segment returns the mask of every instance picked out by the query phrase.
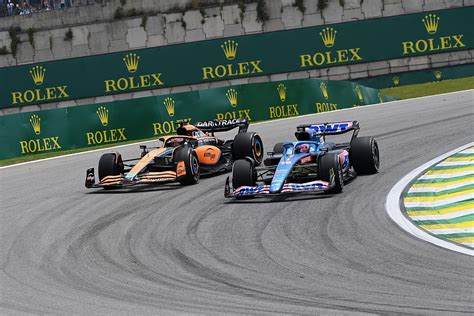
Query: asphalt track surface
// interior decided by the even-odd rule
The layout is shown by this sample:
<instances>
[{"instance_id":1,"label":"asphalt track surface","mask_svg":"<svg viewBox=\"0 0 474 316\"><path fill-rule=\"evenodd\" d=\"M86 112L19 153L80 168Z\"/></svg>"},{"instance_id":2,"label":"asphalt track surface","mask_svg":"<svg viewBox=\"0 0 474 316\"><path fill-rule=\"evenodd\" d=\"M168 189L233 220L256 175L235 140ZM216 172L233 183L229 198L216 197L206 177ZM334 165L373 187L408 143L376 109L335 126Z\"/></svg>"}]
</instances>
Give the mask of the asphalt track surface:
<instances>
[{"instance_id":1,"label":"asphalt track surface","mask_svg":"<svg viewBox=\"0 0 474 316\"><path fill-rule=\"evenodd\" d=\"M381 172L377 175L360 177L345 187L343 193L333 196L315 195L234 202L223 197L224 175L203 179L196 186L182 187L176 185L109 192L84 189L85 168L97 165L100 152L29 164L1 170L1 261L0 282L1 290L0 313L104 314L249 313L253 314L378 313L450 314L474 312L474 258L447 250L410 236L389 219L384 208L387 193L402 176L427 161L473 140L474 89L466 92L253 125L250 129L260 133L268 150L278 141L292 139L296 124L337 120L360 120L361 134L377 137L381 153ZM120 149L126 158L138 154L138 145Z\"/></svg>"}]
</instances>

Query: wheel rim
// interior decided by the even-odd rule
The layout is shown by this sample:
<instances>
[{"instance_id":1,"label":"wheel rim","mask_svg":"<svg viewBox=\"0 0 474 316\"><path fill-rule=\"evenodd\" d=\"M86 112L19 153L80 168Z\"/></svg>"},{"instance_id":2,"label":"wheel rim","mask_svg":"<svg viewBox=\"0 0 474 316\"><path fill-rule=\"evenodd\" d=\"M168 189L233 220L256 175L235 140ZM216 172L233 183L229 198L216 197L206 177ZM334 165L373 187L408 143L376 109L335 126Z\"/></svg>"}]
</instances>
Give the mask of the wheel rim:
<instances>
[{"instance_id":1,"label":"wheel rim","mask_svg":"<svg viewBox=\"0 0 474 316\"><path fill-rule=\"evenodd\" d=\"M197 159L195 155L192 155L191 158L190 165L191 169L191 173L194 175L197 175L199 171L199 167Z\"/></svg>"},{"instance_id":2,"label":"wheel rim","mask_svg":"<svg viewBox=\"0 0 474 316\"><path fill-rule=\"evenodd\" d=\"M341 167L339 164L339 178L340 186L342 187L344 184L343 176Z\"/></svg>"},{"instance_id":3,"label":"wheel rim","mask_svg":"<svg viewBox=\"0 0 474 316\"><path fill-rule=\"evenodd\" d=\"M379 155L378 146L374 143L373 142L372 151L373 159L375 168L378 170L379 168L379 163L380 163L379 159Z\"/></svg>"},{"instance_id":4,"label":"wheel rim","mask_svg":"<svg viewBox=\"0 0 474 316\"><path fill-rule=\"evenodd\" d=\"M255 139L254 145L253 147L254 155L256 160L260 160L263 154L263 148L261 141L259 139Z\"/></svg>"}]
</instances>

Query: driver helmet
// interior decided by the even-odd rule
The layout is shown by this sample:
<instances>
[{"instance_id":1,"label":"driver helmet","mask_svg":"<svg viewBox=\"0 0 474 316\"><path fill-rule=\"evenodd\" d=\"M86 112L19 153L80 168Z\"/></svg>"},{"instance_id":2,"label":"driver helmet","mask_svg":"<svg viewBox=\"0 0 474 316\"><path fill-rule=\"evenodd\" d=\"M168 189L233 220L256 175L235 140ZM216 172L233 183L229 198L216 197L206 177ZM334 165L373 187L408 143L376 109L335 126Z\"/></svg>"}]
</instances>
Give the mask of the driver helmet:
<instances>
[{"instance_id":1,"label":"driver helmet","mask_svg":"<svg viewBox=\"0 0 474 316\"><path fill-rule=\"evenodd\" d=\"M168 146L173 147L178 147L182 144L183 140L182 138L172 138L168 140Z\"/></svg>"},{"instance_id":2,"label":"driver helmet","mask_svg":"<svg viewBox=\"0 0 474 316\"><path fill-rule=\"evenodd\" d=\"M296 148L295 147L297 153L308 153L309 151L309 145L307 144L299 144L301 145L297 145Z\"/></svg>"}]
</instances>

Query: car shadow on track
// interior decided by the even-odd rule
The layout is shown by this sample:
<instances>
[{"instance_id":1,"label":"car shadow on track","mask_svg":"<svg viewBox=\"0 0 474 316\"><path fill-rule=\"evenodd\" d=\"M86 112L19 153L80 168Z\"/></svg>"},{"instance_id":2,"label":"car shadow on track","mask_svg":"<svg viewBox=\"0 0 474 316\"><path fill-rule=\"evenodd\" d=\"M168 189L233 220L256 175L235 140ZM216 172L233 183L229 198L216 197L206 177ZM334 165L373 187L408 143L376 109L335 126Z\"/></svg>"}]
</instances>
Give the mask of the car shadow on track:
<instances>
[{"instance_id":1,"label":"car shadow on track","mask_svg":"<svg viewBox=\"0 0 474 316\"><path fill-rule=\"evenodd\" d=\"M119 194L136 193L155 192L175 190L185 189L187 187L177 183L171 184L157 185L149 184L151 185L141 184L131 187L119 188L106 190L102 188L99 188L93 191L88 192L85 194Z\"/></svg>"},{"instance_id":2,"label":"car shadow on track","mask_svg":"<svg viewBox=\"0 0 474 316\"><path fill-rule=\"evenodd\" d=\"M250 204L271 203L287 203L291 202L300 201L317 200L331 198L337 194L309 194L296 193L294 194L288 194L277 196L260 197L235 199L229 200L222 204Z\"/></svg>"},{"instance_id":3,"label":"car shadow on track","mask_svg":"<svg viewBox=\"0 0 474 316\"><path fill-rule=\"evenodd\" d=\"M288 193L281 195L267 196L263 196L243 198L235 199L237 198L231 198L222 204L247 204L270 203L283 203L299 201L317 200L330 198L338 196L345 193L344 192L338 193L325 193L321 192L317 193L306 192L301 192L297 193ZM355 179L351 179L344 183L344 187L352 184ZM365 178L365 175L360 176Z\"/></svg>"}]
</instances>

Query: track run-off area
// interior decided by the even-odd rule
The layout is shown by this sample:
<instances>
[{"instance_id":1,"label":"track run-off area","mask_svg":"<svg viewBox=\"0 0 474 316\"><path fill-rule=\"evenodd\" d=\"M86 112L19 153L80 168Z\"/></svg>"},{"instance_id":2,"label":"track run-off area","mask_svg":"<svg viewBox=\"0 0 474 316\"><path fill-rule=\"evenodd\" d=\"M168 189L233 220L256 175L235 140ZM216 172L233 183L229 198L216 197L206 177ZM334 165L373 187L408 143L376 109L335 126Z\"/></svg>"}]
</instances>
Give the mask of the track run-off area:
<instances>
[{"instance_id":1,"label":"track run-off area","mask_svg":"<svg viewBox=\"0 0 474 316\"><path fill-rule=\"evenodd\" d=\"M360 136L376 136L380 148L381 170L377 175L359 177L345 186L342 193L334 195L305 195L235 201L223 197L226 174L201 179L198 185L184 187L177 185L137 187L110 192L84 189L85 169L96 166L103 150L57 158L0 169L2 247L0 261L1 314L31 313L50 314L114 314L243 313L262 314L371 313L462 314L474 312L474 260L472 256L445 249L409 234L393 221L385 210L387 196L396 183L410 172L437 157L471 142L474 134L474 90L249 125L249 130L260 133L268 152L278 141L293 140L296 125L306 123L358 120L361 127ZM117 148L125 159L139 155L138 144Z\"/></svg>"}]
</instances>

